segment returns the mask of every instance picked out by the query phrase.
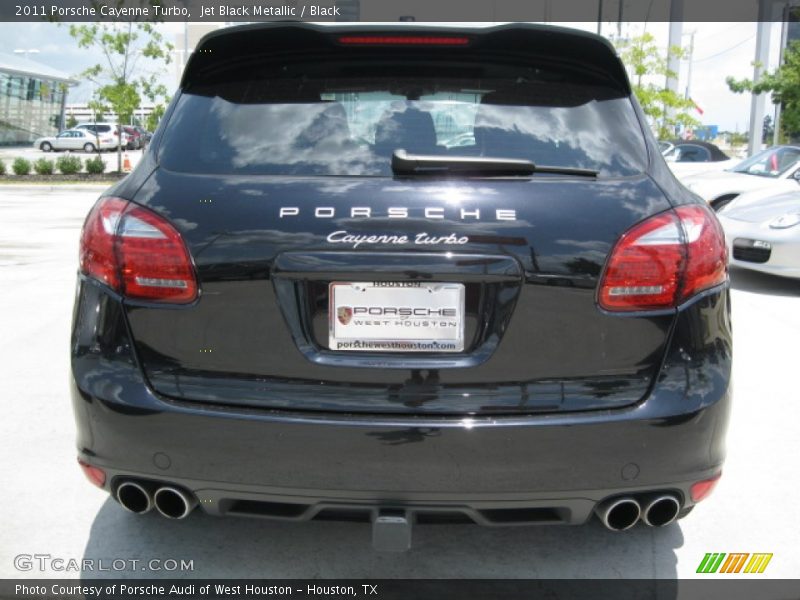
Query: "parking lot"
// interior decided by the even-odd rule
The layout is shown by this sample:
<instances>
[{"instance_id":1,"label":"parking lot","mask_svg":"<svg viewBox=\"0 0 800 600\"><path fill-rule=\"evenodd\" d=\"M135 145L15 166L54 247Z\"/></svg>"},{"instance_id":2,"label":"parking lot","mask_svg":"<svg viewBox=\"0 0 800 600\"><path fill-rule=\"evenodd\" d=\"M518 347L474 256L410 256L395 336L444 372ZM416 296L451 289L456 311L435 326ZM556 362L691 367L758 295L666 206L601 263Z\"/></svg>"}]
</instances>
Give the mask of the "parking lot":
<instances>
[{"instance_id":1,"label":"parking lot","mask_svg":"<svg viewBox=\"0 0 800 600\"><path fill-rule=\"evenodd\" d=\"M797 374L800 333L800 282L740 271L732 272L735 361L735 403L728 439L728 458L722 480L714 493L682 522L659 530L639 525L627 533L611 533L596 522L581 527L481 528L469 525L416 526L412 551L404 554L378 554L371 549L369 525L341 523L291 523L210 517L197 510L186 521L167 521L153 512L140 517L125 512L105 494L85 481L75 462L73 417L67 392L70 324L79 232L83 218L103 187L50 188L7 186L0 188L0 356L4 384L4 417L0 419L1 489L4 516L0 546L0 577L88 577L109 575L203 577L338 577L637 578L692 577L706 552L766 552L775 554L763 577L782 578L797 576L800 564L800 521L797 517L800 398ZM194 569L181 572L142 571L141 564L122 573L44 570L20 571L13 558L21 554L45 554L65 559L192 560Z\"/></svg>"}]
</instances>

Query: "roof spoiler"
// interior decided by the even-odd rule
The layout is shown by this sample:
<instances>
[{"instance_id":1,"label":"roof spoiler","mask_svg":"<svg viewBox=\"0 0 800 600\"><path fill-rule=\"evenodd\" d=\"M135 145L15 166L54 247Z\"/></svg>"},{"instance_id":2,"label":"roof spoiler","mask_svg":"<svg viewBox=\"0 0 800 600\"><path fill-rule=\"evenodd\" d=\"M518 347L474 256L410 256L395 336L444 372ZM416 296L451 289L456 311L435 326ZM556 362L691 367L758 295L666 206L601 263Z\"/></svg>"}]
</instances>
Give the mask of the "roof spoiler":
<instances>
[{"instance_id":1,"label":"roof spoiler","mask_svg":"<svg viewBox=\"0 0 800 600\"><path fill-rule=\"evenodd\" d=\"M391 47L403 46L402 39L415 40L407 44L409 49L425 53L438 52L473 54L493 54L507 58L520 57L545 64L570 66L591 72L625 94L629 94L631 90L626 71L612 45L603 37L587 32L559 27L519 23L482 28L410 26L406 25L342 25L334 26L297 22L266 22L218 29L204 36L191 56L182 77L181 88L200 82L231 65L260 56L285 53L287 47L302 49L303 53L355 50L347 39L373 40L373 44L358 44L360 51L377 52L382 38L395 40ZM455 38L467 40L463 43L453 44L435 42Z\"/></svg>"}]
</instances>

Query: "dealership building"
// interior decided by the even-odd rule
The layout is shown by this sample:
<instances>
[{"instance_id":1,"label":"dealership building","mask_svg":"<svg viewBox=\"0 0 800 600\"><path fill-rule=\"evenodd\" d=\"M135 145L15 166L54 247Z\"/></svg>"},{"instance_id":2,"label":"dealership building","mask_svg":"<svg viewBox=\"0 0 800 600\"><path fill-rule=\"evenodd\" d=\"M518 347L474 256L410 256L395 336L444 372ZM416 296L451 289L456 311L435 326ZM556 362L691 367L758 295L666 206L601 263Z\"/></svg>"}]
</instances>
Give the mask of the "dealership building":
<instances>
[{"instance_id":1,"label":"dealership building","mask_svg":"<svg viewBox=\"0 0 800 600\"><path fill-rule=\"evenodd\" d=\"M63 127L66 99L69 86L77 83L63 73L22 56L0 52L0 146L25 145L33 143L37 137L56 134Z\"/></svg>"}]
</instances>

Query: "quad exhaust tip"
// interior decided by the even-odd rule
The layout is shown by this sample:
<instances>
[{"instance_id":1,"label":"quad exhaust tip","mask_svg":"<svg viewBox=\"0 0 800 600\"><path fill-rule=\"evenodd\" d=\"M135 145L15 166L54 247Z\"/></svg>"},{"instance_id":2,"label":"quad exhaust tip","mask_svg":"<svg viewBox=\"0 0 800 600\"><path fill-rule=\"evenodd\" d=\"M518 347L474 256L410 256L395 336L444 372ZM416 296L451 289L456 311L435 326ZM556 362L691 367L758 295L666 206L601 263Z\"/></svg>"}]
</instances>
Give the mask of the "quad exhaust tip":
<instances>
[{"instance_id":1,"label":"quad exhaust tip","mask_svg":"<svg viewBox=\"0 0 800 600\"><path fill-rule=\"evenodd\" d=\"M169 486L165 486L159 488L154 495L154 502L156 509L162 516L172 519L182 519L188 516L197 505L197 501L193 496L178 488Z\"/></svg>"},{"instance_id":2,"label":"quad exhaust tip","mask_svg":"<svg viewBox=\"0 0 800 600\"><path fill-rule=\"evenodd\" d=\"M121 506L128 511L137 514L143 514L149 512L153 507L153 501L150 492L143 486L133 481L125 481L118 486L116 492L116 497Z\"/></svg>"},{"instance_id":3,"label":"quad exhaust tip","mask_svg":"<svg viewBox=\"0 0 800 600\"><path fill-rule=\"evenodd\" d=\"M598 516L603 524L609 529L615 531L623 531L635 526L641 515L641 506L634 498L628 497L614 499L601 503L596 510Z\"/></svg>"},{"instance_id":4,"label":"quad exhaust tip","mask_svg":"<svg viewBox=\"0 0 800 600\"><path fill-rule=\"evenodd\" d=\"M676 520L680 511L680 503L676 497L672 495L660 495L649 500L644 506L642 510L642 519L647 525L655 527L662 527L668 525Z\"/></svg>"}]
</instances>

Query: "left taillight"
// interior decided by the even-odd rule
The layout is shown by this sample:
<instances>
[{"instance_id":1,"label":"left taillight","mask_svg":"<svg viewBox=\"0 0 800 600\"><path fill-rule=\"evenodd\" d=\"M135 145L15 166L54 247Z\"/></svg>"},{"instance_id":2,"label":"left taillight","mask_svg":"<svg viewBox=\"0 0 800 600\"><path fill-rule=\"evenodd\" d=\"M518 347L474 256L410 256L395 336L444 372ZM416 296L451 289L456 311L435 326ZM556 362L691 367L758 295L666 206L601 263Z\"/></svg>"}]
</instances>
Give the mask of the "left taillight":
<instances>
[{"instance_id":1,"label":"left taillight","mask_svg":"<svg viewBox=\"0 0 800 600\"><path fill-rule=\"evenodd\" d=\"M126 297L134 299L174 303L189 303L196 299L198 291L197 281L189 252L179 232L166 220L149 210L118 198L108 197L100 200L88 215L82 231L80 247L80 268L83 273L100 281Z\"/></svg>"}]
</instances>

